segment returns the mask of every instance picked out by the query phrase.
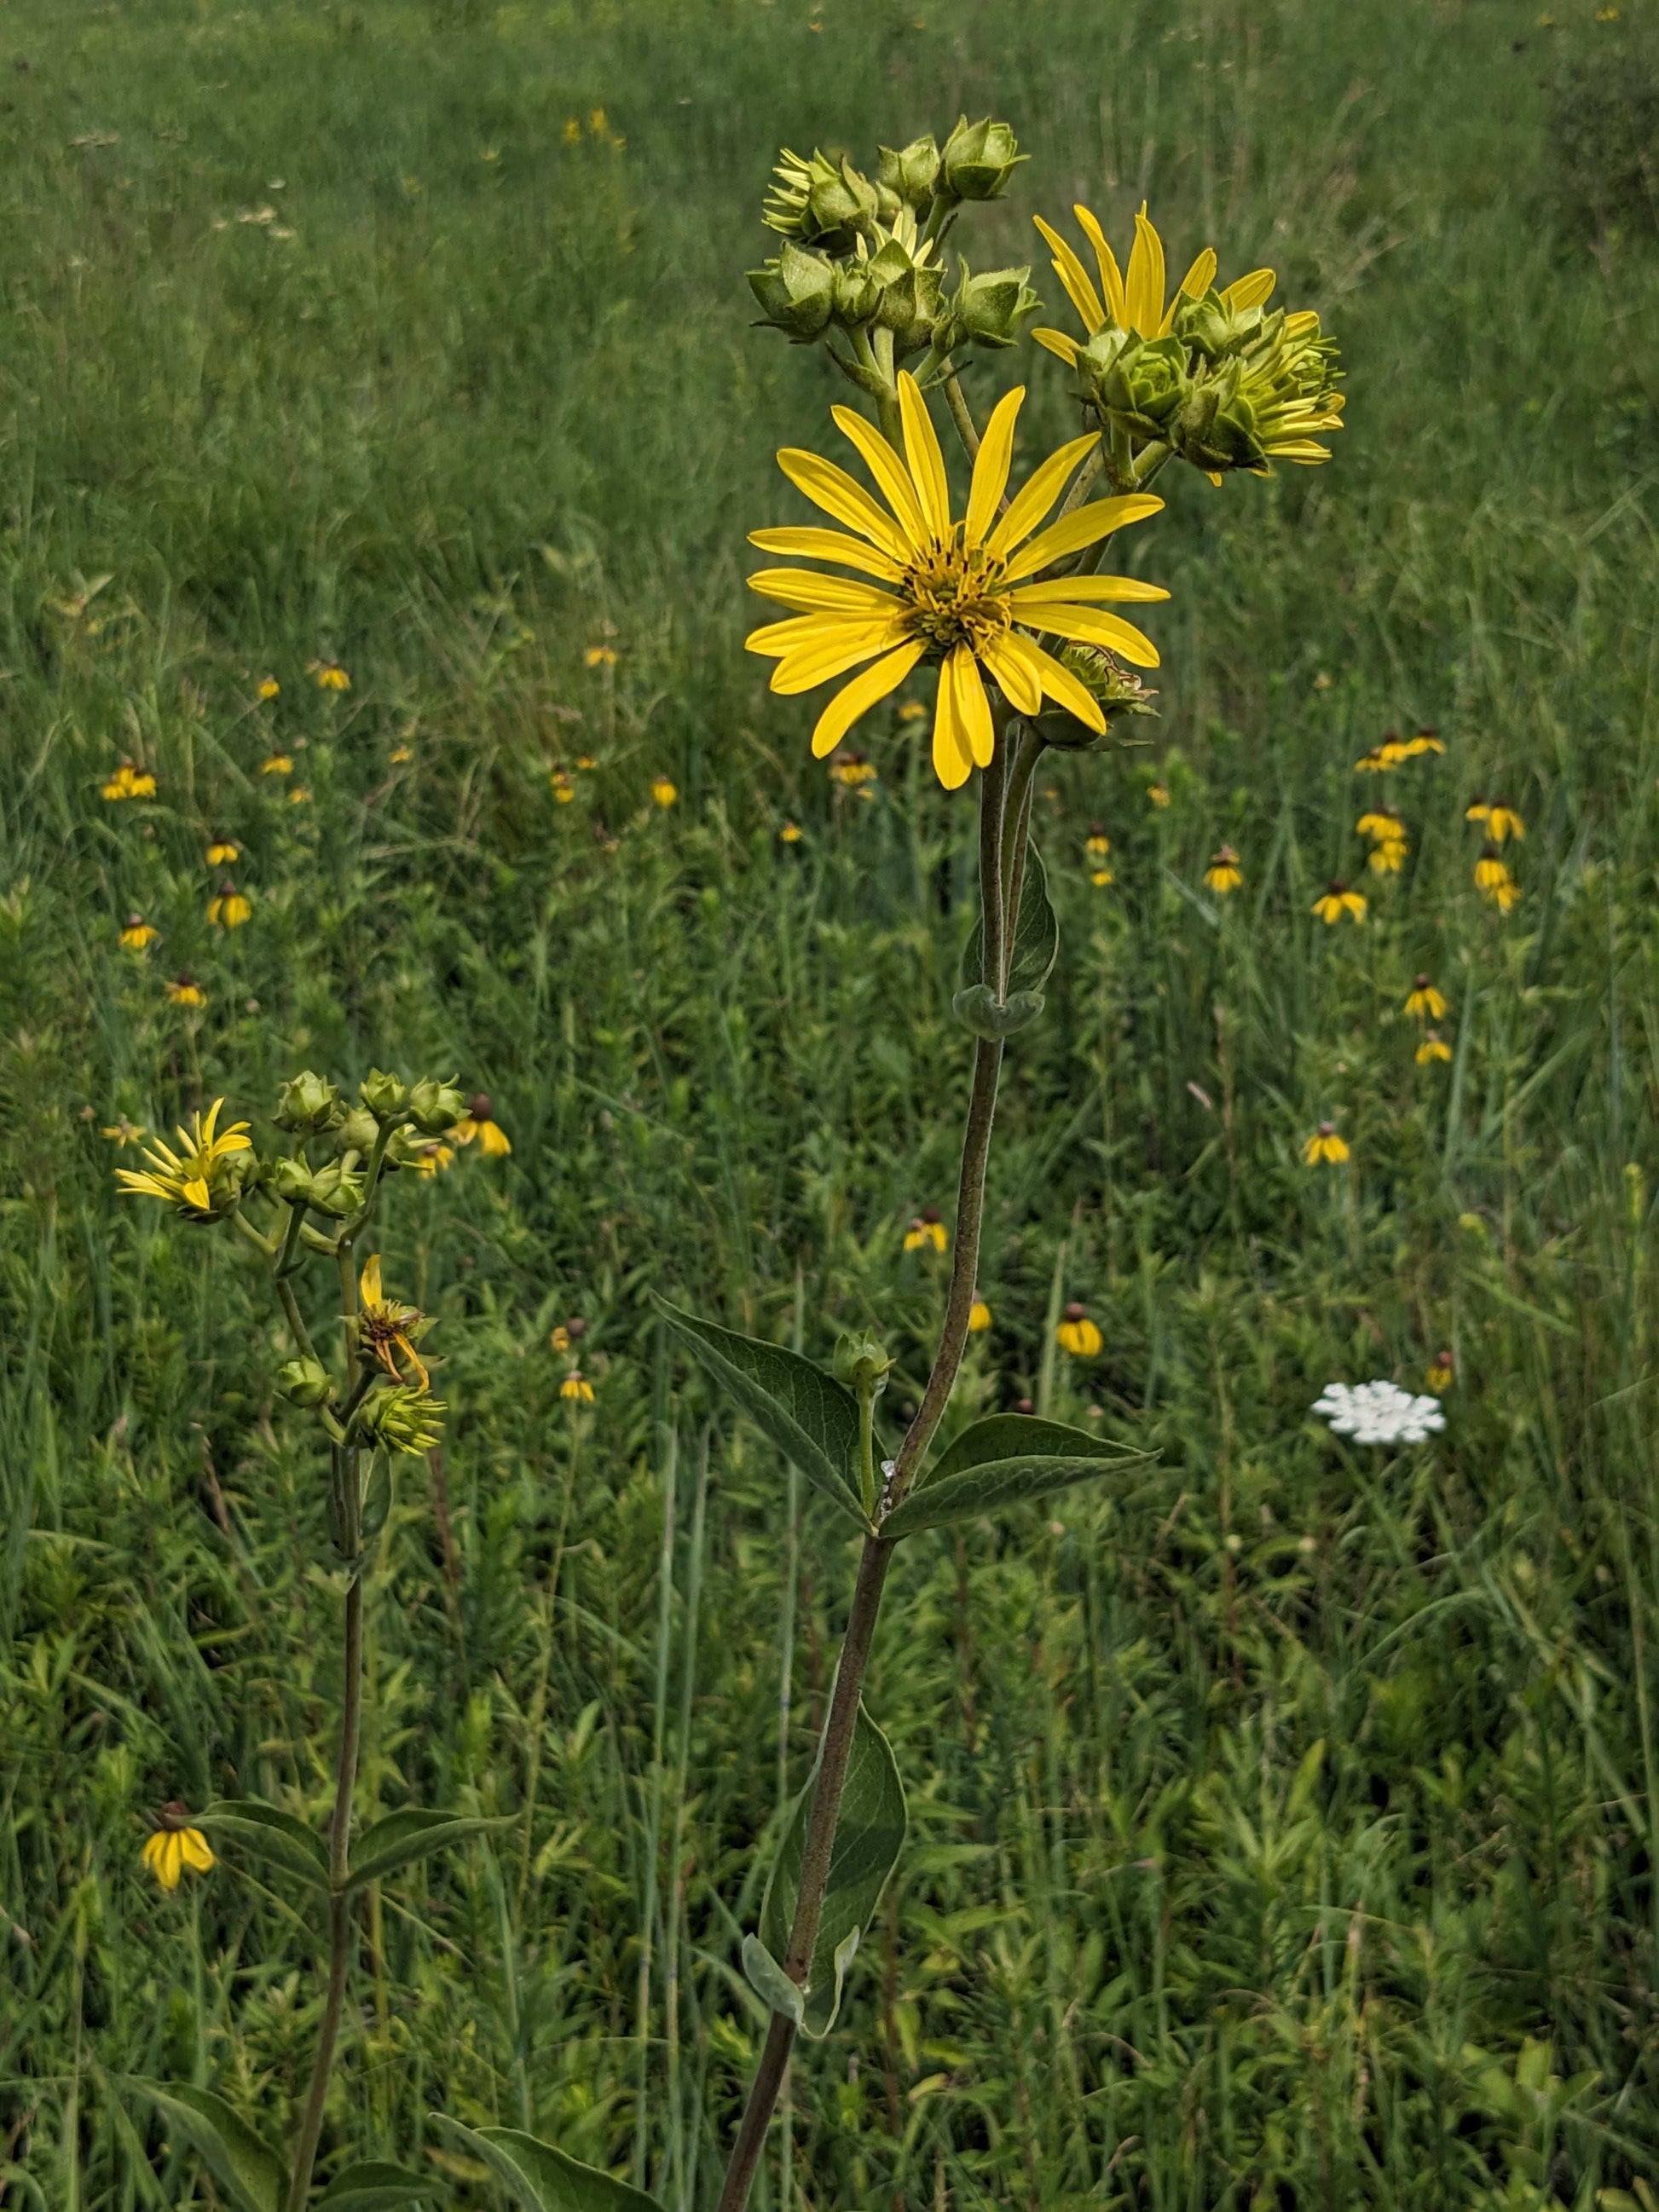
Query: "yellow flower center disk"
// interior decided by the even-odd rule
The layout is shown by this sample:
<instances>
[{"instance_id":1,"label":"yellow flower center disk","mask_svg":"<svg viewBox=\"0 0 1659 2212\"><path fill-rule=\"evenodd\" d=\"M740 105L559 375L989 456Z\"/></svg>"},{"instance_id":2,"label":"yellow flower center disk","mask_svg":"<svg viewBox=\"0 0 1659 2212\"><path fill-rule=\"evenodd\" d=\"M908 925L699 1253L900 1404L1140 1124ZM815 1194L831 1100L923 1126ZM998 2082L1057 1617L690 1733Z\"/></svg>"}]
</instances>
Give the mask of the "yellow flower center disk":
<instances>
[{"instance_id":1,"label":"yellow flower center disk","mask_svg":"<svg viewBox=\"0 0 1659 2212\"><path fill-rule=\"evenodd\" d=\"M908 623L913 635L925 641L930 658L941 658L963 644L978 657L984 647L1003 635L1012 626L1012 612L1006 598L1006 562L981 546L963 547L959 526L949 543L933 543L906 568L899 588L908 604Z\"/></svg>"}]
</instances>

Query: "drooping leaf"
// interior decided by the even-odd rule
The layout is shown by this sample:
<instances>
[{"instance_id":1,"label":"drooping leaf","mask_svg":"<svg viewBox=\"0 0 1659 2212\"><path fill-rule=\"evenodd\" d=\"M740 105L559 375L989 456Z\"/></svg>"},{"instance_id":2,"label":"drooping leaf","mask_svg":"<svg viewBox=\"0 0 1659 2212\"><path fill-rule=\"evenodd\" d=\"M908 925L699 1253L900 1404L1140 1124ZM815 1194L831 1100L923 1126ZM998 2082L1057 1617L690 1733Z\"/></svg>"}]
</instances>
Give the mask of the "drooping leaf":
<instances>
[{"instance_id":1,"label":"drooping leaf","mask_svg":"<svg viewBox=\"0 0 1659 2212\"><path fill-rule=\"evenodd\" d=\"M493 2126L475 2130L435 2112L432 2122L455 2147L483 2163L506 2187L523 2212L661 2212L654 2199L521 2130Z\"/></svg>"},{"instance_id":2,"label":"drooping leaf","mask_svg":"<svg viewBox=\"0 0 1659 2212\"><path fill-rule=\"evenodd\" d=\"M1018 910L1010 951L1006 994L998 994L996 979L985 975L983 916L976 921L962 955L960 987L952 1001L956 1018L976 1035L993 1039L1006 1036L1027 1026L1042 1013L1045 1002L1042 988L1055 963L1059 944L1058 923L1048 893L1045 868L1035 844L1028 842Z\"/></svg>"},{"instance_id":3,"label":"drooping leaf","mask_svg":"<svg viewBox=\"0 0 1659 2212\"><path fill-rule=\"evenodd\" d=\"M1036 1417L1003 1413L972 1423L919 1479L907 1497L882 1522L883 1535L897 1538L1048 1495L1079 1480L1099 1477L1121 1467L1145 1462L1149 1455L1112 1440Z\"/></svg>"},{"instance_id":4,"label":"drooping leaf","mask_svg":"<svg viewBox=\"0 0 1659 2212\"><path fill-rule=\"evenodd\" d=\"M859 1491L860 1418L857 1401L851 1391L802 1355L694 1316L659 1297L657 1309L686 1348L799 1470L863 1528L867 1527Z\"/></svg>"},{"instance_id":5,"label":"drooping leaf","mask_svg":"<svg viewBox=\"0 0 1659 2212\"><path fill-rule=\"evenodd\" d=\"M405 1808L376 1821L358 1838L350 1855L350 1867L345 1887L348 1893L449 1845L478 1835L498 1832L510 1825L507 1820L463 1815L436 1808Z\"/></svg>"},{"instance_id":6,"label":"drooping leaf","mask_svg":"<svg viewBox=\"0 0 1659 2212\"><path fill-rule=\"evenodd\" d=\"M185 2138L198 2153L216 2183L240 2212L282 2212L289 2179L282 2160L223 2100L214 2093L189 2085L165 2085L138 2076L117 2076L120 2087L153 2103L170 2128Z\"/></svg>"},{"instance_id":7,"label":"drooping leaf","mask_svg":"<svg viewBox=\"0 0 1659 2212\"><path fill-rule=\"evenodd\" d=\"M434 2203L444 2192L441 2183L381 2161L357 2162L338 2173L317 2200L318 2206L330 2208L330 2212L397 2212L397 2208Z\"/></svg>"},{"instance_id":8,"label":"drooping leaf","mask_svg":"<svg viewBox=\"0 0 1659 2212\"><path fill-rule=\"evenodd\" d=\"M902 1849L908 1819L902 1782L888 1740L860 1704L818 1930L804 1996L803 2027L814 2039L827 2034L838 2012L844 1978ZM819 1768L818 1762L797 1802L767 1884L760 1917L760 1942L775 1961L787 1954L805 1838Z\"/></svg>"},{"instance_id":9,"label":"drooping leaf","mask_svg":"<svg viewBox=\"0 0 1659 2212\"><path fill-rule=\"evenodd\" d=\"M744 1936L741 1955L744 1974L751 1987L772 2012L783 2014L799 2027L804 2026L805 1999L801 1988L793 1982L758 1937L750 1932Z\"/></svg>"},{"instance_id":10,"label":"drooping leaf","mask_svg":"<svg viewBox=\"0 0 1659 2212\"><path fill-rule=\"evenodd\" d=\"M322 1836L301 1820L264 1801L252 1798L216 1802L194 1818L194 1822L211 1840L226 1842L252 1856L262 1858L310 1885L326 1890L328 1884L327 1850Z\"/></svg>"}]
</instances>

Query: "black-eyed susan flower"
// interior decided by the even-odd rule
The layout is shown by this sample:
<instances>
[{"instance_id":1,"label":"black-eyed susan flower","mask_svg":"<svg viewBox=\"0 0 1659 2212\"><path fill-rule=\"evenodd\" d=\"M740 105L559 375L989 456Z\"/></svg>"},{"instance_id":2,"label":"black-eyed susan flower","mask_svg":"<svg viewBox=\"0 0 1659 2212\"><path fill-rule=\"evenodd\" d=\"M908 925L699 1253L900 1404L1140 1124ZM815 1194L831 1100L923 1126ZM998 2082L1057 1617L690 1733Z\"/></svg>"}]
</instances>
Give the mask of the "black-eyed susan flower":
<instances>
[{"instance_id":1,"label":"black-eyed susan flower","mask_svg":"<svg viewBox=\"0 0 1659 2212\"><path fill-rule=\"evenodd\" d=\"M1396 814L1385 809L1371 809L1362 814L1356 823L1357 832L1374 842L1402 842L1406 834L1402 819Z\"/></svg>"},{"instance_id":2,"label":"black-eyed susan flower","mask_svg":"<svg viewBox=\"0 0 1659 2212\"><path fill-rule=\"evenodd\" d=\"M143 1126L134 1124L124 1113L114 1124L104 1126L100 1129L101 1136L121 1149L141 1141L147 1133Z\"/></svg>"},{"instance_id":3,"label":"black-eyed susan flower","mask_svg":"<svg viewBox=\"0 0 1659 2212\"><path fill-rule=\"evenodd\" d=\"M106 800L115 802L153 797L156 790L156 780L153 773L139 769L130 760L124 760L101 787L101 796Z\"/></svg>"},{"instance_id":4,"label":"black-eyed susan flower","mask_svg":"<svg viewBox=\"0 0 1659 2212\"><path fill-rule=\"evenodd\" d=\"M206 917L210 924L230 930L246 924L251 916L251 902L229 878L221 882L217 893L209 902Z\"/></svg>"},{"instance_id":5,"label":"black-eyed susan flower","mask_svg":"<svg viewBox=\"0 0 1659 2212\"><path fill-rule=\"evenodd\" d=\"M1524 823L1517 811L1501 800L1489 801L1480 799L1472 803L1466 810L1466 819L1485 823L1488 838L1493 845L1501 847L1510 836L1520 842L1527 836Z\"/></svg>"},{"instance_id":6,"label":"black-eyed susan flower","mask_svg":"<svg viewBox=\"0 0 1659 2212\"><path fill-rule=\"evenodd\" d=\"M1449 1002L1426 974L1419 973L1415 977L1412 989L1405 1002L1405 1012L1410 1016L1437 1021L1448 1012Z\"/></svg>"},{"instance_id":7,"label":"black-eyed susan flower","mask_svg":"<svg viewBox=\"0 0 1659 2212\"><path fill-rule=\"evenodd\" d=\"M126 1194L157 1197L172 1206L186 1219L202 1221L220 1218L231 1211L242 1195L244 1163L238 1156L252 1154L247 1122L236 1122L220 1132L216 1127L224 1100L216 1100L206 1115L194 1114L189 1131L180 1126L176 1132L180 1151L177 1155L158 1138L144 1154L151 1167L143 1171L117 1169L116 1174Z\"/></svg>"},{"instance_id":8,"label":"black-eyed susan flower","mask_svg":"<svg viewBox=\"0 0 1659 2212\"><path fill-rule=\"evenodd\" d=\"M653 777L650 788L652 799L658 807L664 809L672 808L677 802L679 794L677 785L666 775L659 773Z\"/></svg>"},{"instance_id":9,"label":"black-eyed susan flower","mask_svg":"<svg viewBox=\"0 0 1659 2212\"><path fill-rule=\"evenodd\" d=\"M983 1333L991 1328L993 1320L992 1312L988 1302L976 1297L970 1307L967 1328L971 1334Z\"/></svg>"},{"instance_id":10,"label":"black-eyed susan flower","mask_svg":"<svg viewBox=\"0 0 1659 2212\"><path fill-rule=\"evenodd\" d=\"M1449 1062L1452 1057L1451 1048L1435 1030L1430 1029L1417 1047L1414 1056L1417 1065L1425 1065L1436 1062Z\"/></svg>"},{"instance_id":11,"label":"black-eyed susan flower","mask_svg":"<svg viewBox=\"0 0 1659 2212\"><path fill-rule=\"evenodd\" d=\"M227 838L215 838L206 848L205 863L210 868L233 865L240 856L240 849L236 843Z\"/></svg>"},{"instance_id":12,"label":"black-eyed susan flower","mask_svg":"<svg viewBox=\"0 0 1659 2212\"><path fill-rule=\"evenodd\" d=\"M1241 887L1244 880L1238 854L1231 846L1223 844L1213 855L1203 878L1206 886L1218 896L1227 896Z\"/></svg>"},{"instance_id":13,"label":"black-eyed susan flower","mask_svg":"<svg viewBox=\"0 0 1659 2212\"><path fill-rule=\"evenodd\" d=\"M575 797L575 787L574 776L567 770L561 769L550 771L550 785L556 802L561 805L571 804Z\"/></svg>"},{"instance_id":14,"label":"black-eyed susan flower","mask_svg":"<svg viewBox=\"0 0 1659 2212\"><path fill-rule=\"evenodd\" d=\"M257 699L263 703L270 701L280 696L281 684L274 676L268 675L260 680L256 690Z\"/></svg>"},{"instance_id":15,"label":"black-eyed susan flower","mask_svg":"<svg viewBox=\"0 0 1659 2212\"><path fill-rule=\"evenodd\" d=\"M454 1124L451 1133L456 1144L464 1146L477 1140L481 1152L488 1158L507 1157L513 1149L509 1138L494 1116L490 1095L480 1091L468 1098L465 1115Z\"/></svg>"},{"instance_id":16,"label":"black-eyed susan flower","mask_svg":"<svg viewBox=\"0 0 1659 2212\"><path fill-rule=\"evenodd\" d=\"M573 1368L566 1375L560 1384L560 1395L562 1400L584 1403L593 1403L595 1395L593 1385L582 1374L579 1369Z\"/></svg>"},{"instance_id":17,"label":"black-eyed susan flower","mask_svg":"<svg viewBox=\"0 0 1659 2212\"><path fill-rule=\"evenodd\" d=\"M284 776L292 774L294 764L291 756L280 752L274 752L266 757L260 766L259 774L265 775Z\"/></svg>"},{"instance_id":18,"label":"black-eyed susan flower","mask_svg":"<svg viewBox=\"0 0 1659 2212\"><path fill-rule=\"evenodd\" d=\"M584 665L589 668L616 666L618 657L615 649L608 645L601 644L588 647L584 653Z\"/></svg>"},{"instance_id":19,"label":"black-eyed susan flower","mask_svg":"<svg viewBox=\"0 0 1659 2212\"><path fill-rule=\"evenodd\" d=\"M1111 851L1111 842L1102 823L1096 822L1091 824L1090 833L1085 842L1085 852L1092 858L1104 859Z\"/></svg>"},{"instance_id":20,"label":"black-eyed susan flower","mask_svg":"<svg viewBox=\"0 0 1659 2212\"><path fill-rule=\"evenodd\" d=\"M1074 1358L1091 1358L1098 1355L1103 1347L1103 1340L1100 1329L1080 1303L1073 1302L1066 1306L1062 1318L1056 1328L1056 1340L1060 1348Z\"/></svg>"},{"instance_id":21,"label":"black-eyed susan flower","mask_svg":"<svg viewBox=\"0 0 1659 2212\"><path fill-rule=\"evenodd\" d=\"M188 975L164 981L164 993L169 1003L175 1006L191 1007L202 1007L207 1004L207 994L199 984Z\"/></svg>"},{"instance_id":22,"label":"black-eyed susan flower","mask_svg":"<svg viewBox=\"0 0 1659 2212\"><path fill-rule=\"evenodd\" d=\"M1425 1385L1431 1392L1440 1393L1449 1388L1454 1377L1455 1369L1454 1355L1449 1348L1443 1347L1437 1353L1425 1372Z\"/></svg>"},{"instance_id":23,"label":"black-eyed susan flower","mask_svg":"<svg viewBox=\"0 0 1659 2212\"><path fill-rule=\"evenodd\" d=\"M1347 916L1358 924L1364 921L1367 903L1364 896L1353 890L1343 881L1336 878L1328 886L1327 891L1314 902L1311 911L1328 926L1334 926Z\"/></svg>"},{"instance_id":24,"label":"black-eyed susan flower","mask_svg":"<svg viewBox=\"0 0 1659 2212\"><path fill-rule=\"evenodd\" d=\"M780 840L789 846L801 842L804 833L799 825L792 819L785 822L779 830Z\"/></svg>"},{"instance_id":25,"label":"black-eyed susan flower","mask_svg":"<svg viewBox=\"0 0 1659 2212\"><path fill-rule=\"evenodd\" d=\"M1494 845L1488 844L1475 865L1473 878L1477 888L1487 896L1494 896L1511 884L1509 869Z\"/></svg>"},{"instance_id":26,"label":"black-eyed susan flower","mask_svg":"<svg viewBox=\"0 0 1659 2212\"><path fill-rule=\"evenodd\" d=\"M878 771L862 752L854 750L838 756L830 761L829 772L832 780L845 788L858 789L878 780Z\"/></svg>"},{"instance_id":27,"label":"black-eyed susan flower","mask_svg":"<svg viewBox=\"0 0 1659 2212\"><path fill-rule=\"evenodd\" d=\"M384 1294L380 1256L376 1253L365 1261L360 1278L356 1337L359 1352L397 1382L410 1382L422 1391L429 1389L430 1376L414 1347L428 1324L417 1308L387 1298Z\"/></svg>"},{"instance_id":28,"label":"black-eyed susan flower","mask_svg":"<svg viewBox=\"0 0 1659 2212\"><path fill-rule=\"evenodd\" d=\"M903 1239L903 1249L906 1253L929 1249L942 1254L948 1249L949 1235L936 1209L928 1208L912 1220Z\"/></svg>"},{"instance_id":29,"label":"black-eyed susan flower","mask_svg":"<svg viewBox=\"0 0 1659 2212\"><path fill-rule=\"evenodd\" d=\"M167 1893L176 1891L185 1869L204 1875L214 1867L216 1859L202 1832L190 1823L189 1809L178 1801L171 1801L159 1810L157 1826L143 1847L141 1860Z\"/></svg>"},{"instance_id":30,"label":"black-eyed susan flower","mask_svg":"<svg viewBox=\"0 0 1659 2212\"><path fill-rule=\"evenodd\" d=\"M1091 502L1038 532L1096 435L1073 440L1043 462L1000 515L1024 387L1006 394L991 415L975 462L964 517L953 520L943 454L915 378L898 374L903 453L850 409L836 407L832 416L871 472L885 508L842 470L816 454L786 447L778 459L789 480L847 530L788 527L751 533L761 550L831 562L878 580L866 584L803 569L763 569L749 579L750 588L798 611L750 635L748 648L776 659L771 690L793 696L862 667L821 712L811 741L816 757L829 756L860 717L902 684L920 663L939 669L931 750L939 782L954 790L992 759L994 726L985 679L996 684L1017 713L1036 714L1047 696L1098 734L1105 731L1105 714L1083 683L1036 641L1035 631L1107 647L1141 667L1158 665L1152 641L1100 602L1162 600L1168 592L1135 579L1094 574L1037 582L1040 572L1162 507L1148 494Z\"/></svg>"},{"instance_id":31,"label":"black-eyed susan flower","mask_svg":"<svg viewBox=\"0 0 1659 2212\"><path fill-rule=\"evenodd\" d=\"M1304 1163L1309 1165L1343 1164L1350 1158L1350 1148L1331 1121L1322 1121L1316 1131L1304 1140L1302 1150Z\"/></svg>"},{"instance_id":32,"label":"black-eyed susan flower","mask_svg":"<svg viewBox=\"0 0 1659 2212\"><path fill-rule=\"evenodd\" d=\"M568 1352L572 1345L585 1336L588 1324L583 1316L573 1316L554 1328L550 1334L550 1342L553 1349L561 1355Z\"/></svg>"},{"instance_id":33,"label":"black-eyed susan flower","mask_svg":"<svg viewBox=\"0 0 1659 2212\"><path fill-rule=\"evenodd\" d=\"M343 693L351 689L351 678L343 665L334 659L325 659L307 663L307 672L312 673L319 689L337 693Z\"/></svg>"},{"instance_id":34,"label":"black-eyed susan flower","mask_svg":"<svg viewBox=\"0 0 1659 2212\"><path fill-rule=\"evenodd\" d=\"M414 1144L410 1149L405 1164L422 1176L432 1177L450 1168L455 1157L453 1146L435 1139Z\"/></svg>"},{"instance_id":35,"label":"black-eyed susan flower","mask_svg":"<svg viewBox=\"0 0 1659 2212\"><path fill-rule=\"evenodd\" d=\"M1147 787L1146 796L1150 804L1157 810L1167 809L1171 802L1171 794L1165 786L1155 782Z\"/></svg>"},{"instance_id":36,"label":"black-eyed susan flower","mask_svg":"<svg viewBox=\"0 0 1659 2212\"><path fill-rule=\"evenodd\" d=\"M123 948L131 951L143 951L159 939L161 933L157 928L147 922L142 915L133 913L129 915L119 933L119 942Z\"/></svg>"}]
</instances>

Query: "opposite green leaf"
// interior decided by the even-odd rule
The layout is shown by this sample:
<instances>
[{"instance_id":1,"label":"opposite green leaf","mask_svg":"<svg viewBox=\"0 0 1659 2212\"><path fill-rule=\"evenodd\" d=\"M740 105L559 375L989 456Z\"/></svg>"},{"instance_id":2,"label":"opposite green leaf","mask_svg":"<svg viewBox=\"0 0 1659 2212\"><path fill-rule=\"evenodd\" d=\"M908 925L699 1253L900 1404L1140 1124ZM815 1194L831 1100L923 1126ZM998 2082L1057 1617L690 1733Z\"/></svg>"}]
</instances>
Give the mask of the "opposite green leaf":
<instances>
[{"instance_id":1,"label":"opposite green leaf","mask_svg":"<svg viewBox=\"0 0 1659 2212\"><path fill-rule=\"evenodd\" d=\"M802 2027L814 2039L827 2034L838 2012L844 1977L902 1849L907 1825L904 1794L891 1747L860 1703L834 1843L821 1919L805 1991ZM775 1960L787 1955L805 1841L818 1771L817 1764L797 1801L768 1883L761 1910L760 1943Z\"/></svg>"},{"instance_id":2,"label":"opposite green leaf","mask_svg":"<svg viewBox=\"0 0 1659 2212\"><path fill-rule=\"evenodd\" d=\"M450 1844L510 1826L507 1820L460 1815L447 1810L406 1808L375 1822L359 1837L352 1851L346 1889L348 1893Z\"/></svg>"},{"instance_id":3,"label":"opposite green leaf","mask_svg":"<svg viewBox=\"0 0 1659 2212\"><path fill-rule=\"evenodd\" d=\"M397 2208L432 2203L442 2192L441 2184L380 2160L355 2163L337 2175L317 2200L319 2207L331 2208L331 2212L397 2212Z\"/></svg>"},{"instance_id":4,"label":"opposite green leaf","mask_svg":"<svg viewBox=\"0 0 1659 2212\"><path fill-rule=\"evenodd\" d=\"M194 1823L213 1840L230 1843L241 1850L277 1866L310 1885L325 1889L329 1886L326 1848L320 1834L298 1818L259 1799L217 1801L195 1817Z\"/></svg>"},{"instance_id":5,"label":"opposite green leaf","mask_svg":"<svg viewBox=\"0 0 1659 2212\"><path fill-rule=\"evenodd\" d=\"M433 2114L434 2125L458 2148L487 2165L525 2212L661 2212L654 2199L522 2131L494 2126L473 2130L441 2114Z\"/></svg>"},{"instance_id":6,"label":"opposite green leaf","mask_svg":"<svg viewBox=\"0 0 1659 2212\"><path fill-rule=\"evenodd\" d=\"M793 1983L757 1936L751 1933L744 1936L741 1955L745 1978L769 2009L791 2019L798 2028L804 2026L805 2015L805 1993Z\"/></svg>"},{"instance_id":7,"label":"opposite green leaf","mask_svg":"<svg viewBox=\"0 0 1659 2212\"><path fill-rule=\"evenodd\" d=\"M710 1375L725 1388L748 1417L808 1479L862 1528L867 1528L859 1492L860 1420L857 1401L850 1391L804 1356L697 1318L659 1297L654 1303L671 1328Z\"/></svg>"},{"instance_id":8,"label":"opposite green leaf","mask_svg":"<svg viewBox=\"0 0 1659 2212\"><path fill-rule=\"evenodd\" d=\"M1023 1415L996 1415L972 1424L920 1478L906 1498L883 1521L882 1534L895 1539L1036 1498L1150 1456L1131 1447L1054 1422Z\"/></svg>"},{"instance_id":9,"label":"opposite green leaf","mask_svg":"<svg viewBox=\"0 0 1659 2212\"><path fill-rule=\"evenodd\" d=\"M222 2189L241 2212L280 2212L289 2184L283 2162L225 2101L214 2093L189 2085L164 2085L137 2076L116 2076L119 2086L149 2100L170 2125L193 2146Z\"/></svg>"},{"instance_id":10,"label":"opposite green leaf","mask_svg":"<svg viewBox=\"0 0 1659 2212\"><path fill-rule=\"evenodd\" d=\"M984 975L983 916L976 921L963 952L960 986L952 1001L955 1016L975 1034L990 1038L1006 1036L1030 1024L1044 1009L1042 986L1055 963L1059 944L1058 923L1048 895L1045 868L1035 844L1028 842L1018 918L1010 951L1006 991L999 995L995 979Z\"/></svg>"}]
</instances>

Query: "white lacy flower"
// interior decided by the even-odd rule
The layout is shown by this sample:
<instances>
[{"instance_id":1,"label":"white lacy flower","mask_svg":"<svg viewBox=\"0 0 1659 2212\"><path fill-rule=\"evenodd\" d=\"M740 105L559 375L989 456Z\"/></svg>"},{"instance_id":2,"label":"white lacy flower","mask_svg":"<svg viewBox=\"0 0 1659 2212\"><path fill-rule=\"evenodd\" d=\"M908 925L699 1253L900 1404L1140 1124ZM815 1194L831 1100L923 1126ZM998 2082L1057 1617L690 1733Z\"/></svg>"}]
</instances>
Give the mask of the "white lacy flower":
<instances>
[{"instance_id":1,"label":"white lacy flower","mask_svg":"<svg viewBox=\"0 0 1659 2212\"><path fill-rule=\"evenodd\" d=\"M1439 1399L1431 1395L1414 1395L1391 1382L1379 1379L1359 1386L1330 1382L1310 1410L1327 1420L1334 1433L1350 1436L1356 1443L1374 1444L1421 1443L1446 1424Z\"/></svg>"}]
</instances>

